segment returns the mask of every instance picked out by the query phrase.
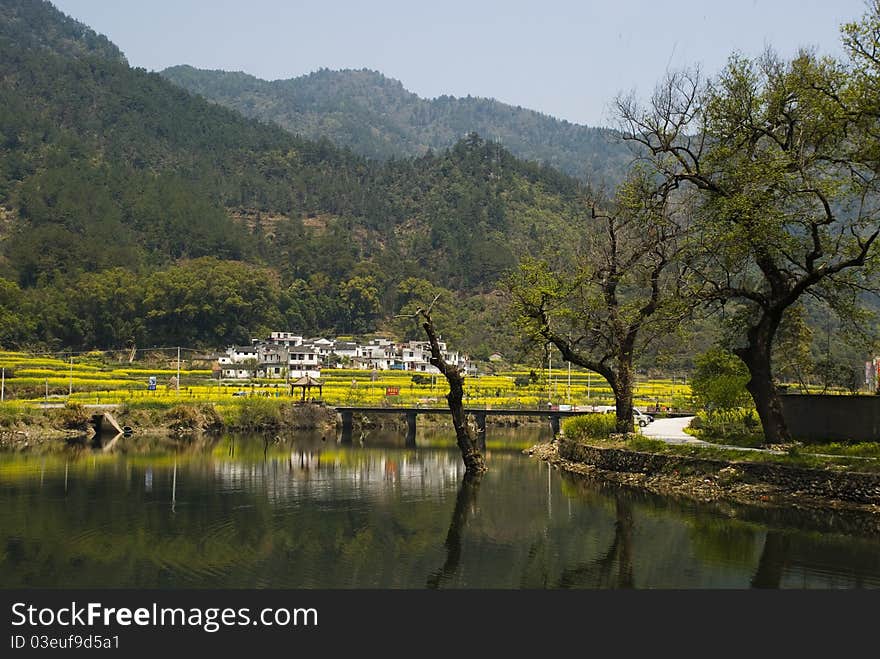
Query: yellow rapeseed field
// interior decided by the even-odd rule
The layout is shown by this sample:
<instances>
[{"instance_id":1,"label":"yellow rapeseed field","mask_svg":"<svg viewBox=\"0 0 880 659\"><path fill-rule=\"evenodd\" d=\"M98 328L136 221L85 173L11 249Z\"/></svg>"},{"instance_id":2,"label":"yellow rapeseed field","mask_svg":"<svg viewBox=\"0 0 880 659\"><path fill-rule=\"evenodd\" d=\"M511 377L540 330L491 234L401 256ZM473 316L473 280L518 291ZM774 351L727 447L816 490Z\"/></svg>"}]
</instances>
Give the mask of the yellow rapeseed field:
<instances>
[{"instance_id":1,"label":"yellow rapeseed field","mask_svg":"<svg viewBox=\"0 0 880 659\"><path fill-rule=\"evenodd\" d=\"M91 356L74 361L0 350L0 365L5 371L4 398L8 401L28 402L123 403L163 406L189 400L224 404L235 400L234 394L300 399L301 391L290 394L282 380L217 381L207 369L181 368L179 390L173 383L177 368L153 368L148 364L103 364ZM475 407L508 408L538 408L549 404L600 405L614 404L608 383L597 374L579 370L553 372L549 380L546 372L537 373L526 370L511 370L491 375L473 376L466 378L465 405ZM323 389L319 398L329 405L418 406L445 406L446 382L441 375L420 374L415 383L411 372L326 369L322 371ZM636 405L643 408L686 404L690 391L686 383L669 379L641 380L636 387ZM147 382L152 375L157 379L156 391L148 391ZM317 399L320 393L314 388L307 396Z\"/></svg>"}]
</instances>

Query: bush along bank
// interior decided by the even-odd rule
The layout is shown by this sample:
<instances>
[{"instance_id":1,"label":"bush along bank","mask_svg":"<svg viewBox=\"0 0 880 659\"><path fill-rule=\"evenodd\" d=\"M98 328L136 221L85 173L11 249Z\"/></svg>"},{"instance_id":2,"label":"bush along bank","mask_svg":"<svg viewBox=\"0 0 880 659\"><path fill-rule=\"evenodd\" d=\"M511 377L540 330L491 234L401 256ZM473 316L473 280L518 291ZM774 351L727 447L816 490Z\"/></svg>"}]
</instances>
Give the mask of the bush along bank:
<instances>
[{"instance_id":1,"label":"bush along bank","mask_svg":"<svg viewBox=\"0 0 880 659\"><path fill-rule=\"evenodd\" d=\"M224 432L276 432L286 430L311 430L335 427L335 411L319 405L294 403L289 401L252 397L224 404L178 402L169 404L144 403L124 404L111 410L119 425L131 427L134 435L170 435L179 437L194 434ZM97 411L75 404L64 407L42 410L23 405L11 407L8 403L0 415L0 450L27 450L63 446L65 442L86 440L94 434L90 418Z\"/></svg>"},{"instance_id":2,"label":"bush along bank","mask_svg":"<svg viewBox=\"0 0 880 659\"><path fill-rule=\"evenodd\" d=\"M304 430L321 429L336 423L334 410L315 404L301 404L283 400L257 397L246 397L231 403L217 405L210 403L181 403L166 407L123 405L115 414L119 422L131 426L135 433L169 432L178 436L193 433L230 431L235 432L276 432L284 430Z\"/></svg>"},{"instance_id":3,"label":"bush along bank","mask_svg":"<svg viewBox=\"0 0 880 659\"><path fill-rule=\"evenodd\" d=\"M729 499L741 503L765 506L782 505L852 509L880 514L880 474L843 470L834 467L820 468L798 466L781 463L702 457L601 446L601 441L577 440L561 437L558 441L533 447L526 452L567 471L646 489L659 494L681 496L706 501Z\"/></svg>"}]
</instances>

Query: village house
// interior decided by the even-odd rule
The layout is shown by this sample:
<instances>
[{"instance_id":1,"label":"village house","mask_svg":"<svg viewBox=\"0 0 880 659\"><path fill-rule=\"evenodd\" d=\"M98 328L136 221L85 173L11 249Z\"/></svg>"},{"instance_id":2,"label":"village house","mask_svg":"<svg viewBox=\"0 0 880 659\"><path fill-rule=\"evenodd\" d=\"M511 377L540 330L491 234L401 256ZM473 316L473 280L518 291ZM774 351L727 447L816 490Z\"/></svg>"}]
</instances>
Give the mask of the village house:
<instances>
[{"instance_id":1,"label":"village house","mask_svg":"<svg viewBox=\"0 0 880 659\"><path fill-rule=\"evenodd\" d=\"M220 368L220 377L226 379L246 379L255 376L255 370L250 370L250 366L256 366L259 362L259 352L256 347L248 346L232 346L227 349L225 354L220 356L218 360Z\"/></svg>"},{"instance_id":2,"label":"village house","mask_svg":"<svg viewBox=\"0 0 880 659\"><path fill-rule=\"evenodd\" d=\"M320 377L320 371L322 364L322 358L317 348L303 344L302 345L289 349L290 353L289 360L289 375L290 379L298 379L307 376L314 378Z\"/></svg>"},{"instance_id":3,"label":"village house","mask_svg":"<svg viewBox=\"0 0 880 659\"><path fill-rule=\"evenodd\" d=\"M289 347L302 345L304 342L304 337L290 332L271 332L269 337L266 342L275 345Z\"/></svg>"},{"instance_id":4,"label":"village house","mask_svg":"<svg viewBox=\"0 0 880 659\"><path fill-rule=\"evenodd\" d=\"M266 340L254 339L251 346L230 346L218 359L219 377L226 379L239 379L258 378L294 380L305 377L319 378L322 367L332 360L338 366L369 370L400 370L420 373L437 374L438 370L430 364L430 344L425 341L411 341L399 344L386 337L374 338L363 344L353 341L338 341L321 337L307 338L294 332L272 331ZM474 369L465 356L456 351L450 351L442 340L440 346L444 359L472 374Z\"/></svg>"},{"instance_id":5,"label":"village house","mask_svg":"<svg viewBox=\"0 0 880 659\"><path fill-rule=\"evenodd\" d=\"M373 339L367 345L358 346L353 362L353 367L368 370L390 370L398 363L397 352L393 343L387 339Z\"/></svg>"},{"instance_id":6,"label":"village house","mask_svg":"<svg viewBox=\"0 0 880 659\"><path fill-rule=\"evenodd\" d=\"M338 356L343 363L353 363L354 358L357 356L358 346L357 342L345 342L337 341L333 349L332 354Z\"/></svg>"}]
</instances>

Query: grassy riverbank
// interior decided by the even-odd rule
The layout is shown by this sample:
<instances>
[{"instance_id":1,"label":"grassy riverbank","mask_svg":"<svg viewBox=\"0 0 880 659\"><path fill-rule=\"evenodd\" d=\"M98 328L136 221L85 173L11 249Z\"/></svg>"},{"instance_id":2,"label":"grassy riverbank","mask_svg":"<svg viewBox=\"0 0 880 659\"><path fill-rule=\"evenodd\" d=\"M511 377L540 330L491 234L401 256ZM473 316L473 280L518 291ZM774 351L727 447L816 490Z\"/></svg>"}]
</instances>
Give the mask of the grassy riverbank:
<instances>
[{"instance_id":1,"label":"grassy riverbank","mask_svg":"<svg viewBox=\"0 0 880 659\"><path fill-rule=\"evenodd\" d=\"M748 451L691 445L673 445L635 435L622 436L591 427L590 422L564 423L566 434L557 442L533 447L529 453L567 471L646 489L662 494L673 494L705 501L728 499L755 505L784 505L856 509L880 515L880 460L864 454L878 449L861 445L856 449L832 445L810 447L811 451L836 449L838 453L821 454L805 452L802 448L781 452Z\"/></svg>"},{"instance_id":2,"label":"grassy riverbank","mask_svg":"<svg viewBox=\"0 0 880 659\"><path fill-rule=\"evenodd\" d=\"M176 436L193 435L209 432L275 432L283 430L327 430L335 427L335 415L332 410L319 405L295 403L291 401L260 398L237 398L223 405L207 402L177 402L139 401L120 404L112 413L119 424L133 428L135 436L168 435ZM58 408L39 409L25 404L7 404L2 407L3 412L0 416L0 449L31 450L54 444L61 446L70 441L82 441L93 433L90 423L94 410L75 403Z\"/></svg>"}]
</instances>

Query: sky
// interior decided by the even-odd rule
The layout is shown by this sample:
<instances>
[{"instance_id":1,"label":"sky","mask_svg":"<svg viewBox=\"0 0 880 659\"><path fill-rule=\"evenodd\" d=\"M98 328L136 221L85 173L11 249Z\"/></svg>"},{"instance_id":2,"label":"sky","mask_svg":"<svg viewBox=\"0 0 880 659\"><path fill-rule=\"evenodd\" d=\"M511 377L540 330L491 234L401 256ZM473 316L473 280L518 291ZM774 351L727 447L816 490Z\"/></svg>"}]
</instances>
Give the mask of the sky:
<instances>
[{"instance_id":1,"label":"sky","mask_svg":"<svg viewBox=\"0 0 880 659\"><path fill-rule=\"evenodd\" d=\"M181 63L201 68L243 71L268 80L298 77L319 69L369 68L401 81L406 88L427 99L442 95L488 97L586 125L612 125L611 103L617 94L633 91L645 98L669 69L698 65L708 74L717 73L733 52L756 57L769 45L783 56L791 56L804 46L829 55L841 55L839 25L859 18L865 12L865 0L686 0L542 1L416 0L212 0L52 0L59 9L110 38L125 53L131 65L157 71Z\"/></svg>"}]
</instances>

